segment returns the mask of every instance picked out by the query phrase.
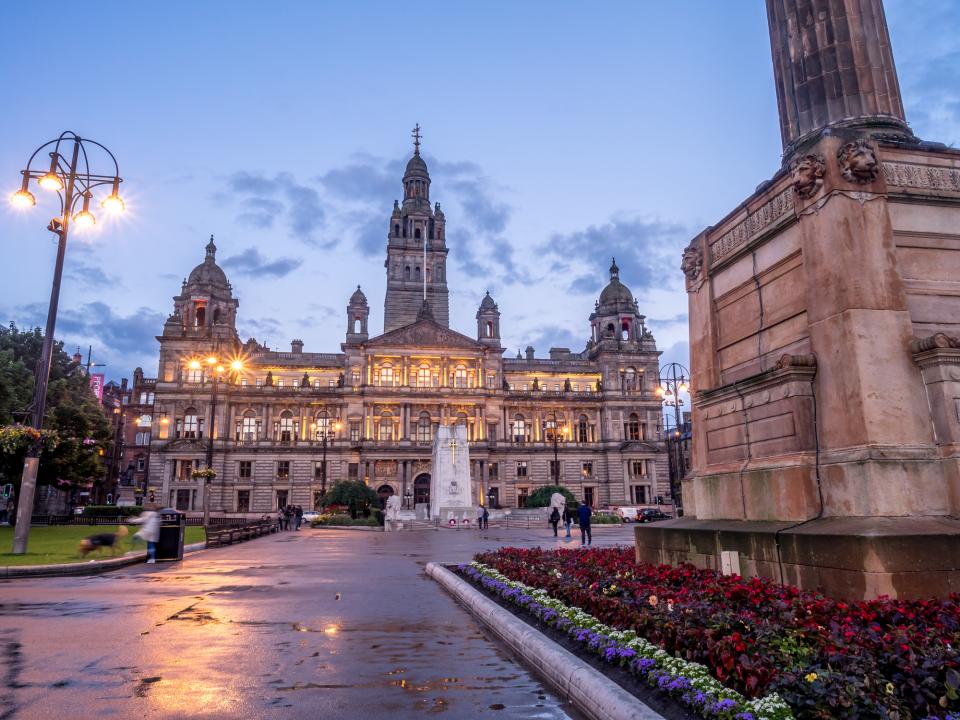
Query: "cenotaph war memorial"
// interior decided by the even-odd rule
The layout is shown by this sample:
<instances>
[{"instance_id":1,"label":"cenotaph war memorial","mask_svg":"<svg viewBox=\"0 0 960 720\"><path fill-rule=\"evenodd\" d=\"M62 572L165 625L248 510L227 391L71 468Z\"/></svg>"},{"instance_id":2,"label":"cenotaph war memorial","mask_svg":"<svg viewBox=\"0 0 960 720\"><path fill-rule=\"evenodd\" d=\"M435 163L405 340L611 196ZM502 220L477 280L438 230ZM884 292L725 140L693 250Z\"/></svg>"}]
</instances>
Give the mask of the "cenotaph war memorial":
<instances>
[{"instance_id":1,"label":"cenotaph war memorial","mask_svg":"<svg viewBox=\"0 0 960 720\"><path fill-rule=\"evenodd\" d=\"M881 0L837 0L826 4L802 0L766 0L783 147L782 168L725 217L693 239L681 258L689 303L693 422L692 469L681 485L685 517L636 528L637 559L652 562L689 562L718 569L738 566L745 576L757 575L851 599L943 595L960 589L960 288L960 151L915 137L906 120ZM725 158L699 175L721 183Z\"/></svg>"},{"instance_id":2,"label":"cenotaph war memorial","mask_svg":"<svg viewBox=\"0 0 960 720\"><path fill-rule=\"evenodd\" d=\"M431 501L431 518L439 520L440 524L455 526L473 523L476 519L476 512L473 497L470 473L469 446L466 427L461 425L439 427L434 439L432 455L432 469L430 495Z\"/></svg>"}]
</instances>

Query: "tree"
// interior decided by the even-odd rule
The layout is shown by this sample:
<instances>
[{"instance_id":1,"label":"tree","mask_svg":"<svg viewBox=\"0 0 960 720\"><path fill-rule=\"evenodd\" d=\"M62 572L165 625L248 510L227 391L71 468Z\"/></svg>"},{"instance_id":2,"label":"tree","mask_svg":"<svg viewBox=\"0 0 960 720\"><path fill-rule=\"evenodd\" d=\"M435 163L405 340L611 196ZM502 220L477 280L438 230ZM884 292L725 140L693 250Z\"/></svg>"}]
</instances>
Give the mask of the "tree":
<instances>
[{"instance_id":1,"label":"tree","mask_svg":"<svg viewBox=\"0 0 960 720\"><path fill-rule=\"evenodd\" d=\"M89 386L88 378L64 351L62 342L56 342L53 351L42 435L44 439L37 484L55 486L60 490L69 491L89 484L103 475L102 458L112 441L112 433L108 419ZM35 382L33 369L38 365L44 336L39 328L21 332L12 322L9 327L0 328L0 435L0 477L4 482L14 484L18 499L24 457L32 438L28 425L31 420L30 408Z\"/></svg>"},{"instance_id":2,"label":"tree","mask_svg":"<svg viewBox=\"0 0 960 720\"><path fill-rule=\"evenodd\" d=\"M578 503L571 491L562 486L551 485L537 489L528 496L526 502L525 507L531 508L536 507L549 507L552 494L560 492L565 498L567 507L573 509L577 507Z\"/></svg>"},{"instance_id":3,"label":"tree","mask_svg":"<svg viewBox=\"0 0 960 720\"><path fill-rule=\"evenodd\" d=\"M361 481L346 480L335 483L322 497L322 506L338 505L349 506L359 509L378 502L378 495L374 490Z\"/></svg>"}]
</instances>

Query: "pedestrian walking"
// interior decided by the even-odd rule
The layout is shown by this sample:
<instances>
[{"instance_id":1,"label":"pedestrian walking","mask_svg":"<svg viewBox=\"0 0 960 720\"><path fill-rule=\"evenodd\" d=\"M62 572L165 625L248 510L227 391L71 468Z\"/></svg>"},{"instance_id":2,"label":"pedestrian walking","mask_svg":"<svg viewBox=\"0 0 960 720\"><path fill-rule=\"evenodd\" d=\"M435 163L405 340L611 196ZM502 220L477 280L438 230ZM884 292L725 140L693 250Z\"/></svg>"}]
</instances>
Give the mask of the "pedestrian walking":
<instances>
[{"instance_id":1,"label":"pedestrian walking","mask_svg":"<svg viewBox=\"0 0 960 720\"><path fill-rule=\"evenodd\" d=\"M485 505L482 508L482 513L480 521L482 525L482 530L488 530L489 524L489 512Z\"/></svg>"},{"instance_id":2,"label":"pedestrian walking","mask_svg":"<svg viewBox=\"0 0 960 720\"><path fill-rule=\"evenodd\" d=\"M297 505L294 512L295 516L295 528L298 532L303 520L303 510L301 505Z\"/></svg>"},{"instance_id":3,"label":"pedestrian walking","mask_svg":"<svg viewBox=\"0 0 960 720\"><path fill-rule=\"evenodd\" d=\"M579 522L579 526L581 534L581 545L592 545L591 524L590 519L592 514L592 510L588 504L585 502L578 507L577 512Z\"/></svg>"},{"instance_id":4,"label":"pedestrian walking","mask_svg":"<svg viewBox=\"0 0 960 720\"><path fill-rule=\"evenodd\" d=\"M558 525L560 521L561 517L559 510L555 505L549 517L549 522L552 527L554 536L557 537L558 535Z\"/></svg>"},{"instance_id":5,"label":"pedestrian walking","mask_svg":"<svg viewBox=\"0 0 960 720\"><path fill-rule=\"evenodd\" d=\"M563 513L563 521L566 532L565 538L568 539L572 538L571 531L571 527L573 523L575 512L567 505L565 505Z\"/></svg>"},{"instance_id":6,"label":"pedestrian walking","mask_svg":"<svg viewBox=\"0 0 960 720\"><path fill-rule=\"evenodd\" d=\"M147 552L148 558L146 562L153 565L156 561L156 544L159 539L160 529L160 518L158 513L154 511L153 506L149 506L146 510L137 517L128 521L133 524L138 524L144 526L133 537L143 539L147 544Z\"/></svg>"},{"instance_id":7,"label":"pedestrian walking","mask_svg":"<svg viewBox=\"0 0 960 720\"><path fill-rule=\"evenodd\" d=\"M291 526L293 518L294 512L292 506L288 504L284 509L284 529L289 530Z\"/></svg>"},{"instance_id":8,"label":"pedestrian walking","mask_svg":"<svg viewBox=\"0 0 960 720\"><path fill-rule=\"evenodd\" d=\"M276 516L276 519L278 527L278 531L282 531L284 528L284 517L283 510L279 509Z\"/></svg>"}]
</instances>

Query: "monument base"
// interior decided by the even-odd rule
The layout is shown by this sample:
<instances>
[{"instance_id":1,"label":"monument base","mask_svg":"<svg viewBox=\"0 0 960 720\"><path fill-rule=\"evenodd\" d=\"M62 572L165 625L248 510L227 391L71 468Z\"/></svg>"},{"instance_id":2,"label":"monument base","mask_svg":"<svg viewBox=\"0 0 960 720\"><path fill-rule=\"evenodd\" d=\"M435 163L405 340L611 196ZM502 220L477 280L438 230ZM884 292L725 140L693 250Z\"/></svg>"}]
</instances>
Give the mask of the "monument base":
<instances>
[{"instance_id":1,"label":"monument base","mask_svg":"<svg viewBox=\"0 0 960 720\"><path fill-rule=\"evenodd\" d=\"M721 552L736 552L741 574L745 577L759 576L848 600L870 599L882 595L898 598L943 597L960 589L960 520L948 517L870 517L866 518L822 518L797 526L792 522L680 519L635 527L637 562L677 564L686 561L699 567L721 570Z\"/></svg>"}]
</instances>

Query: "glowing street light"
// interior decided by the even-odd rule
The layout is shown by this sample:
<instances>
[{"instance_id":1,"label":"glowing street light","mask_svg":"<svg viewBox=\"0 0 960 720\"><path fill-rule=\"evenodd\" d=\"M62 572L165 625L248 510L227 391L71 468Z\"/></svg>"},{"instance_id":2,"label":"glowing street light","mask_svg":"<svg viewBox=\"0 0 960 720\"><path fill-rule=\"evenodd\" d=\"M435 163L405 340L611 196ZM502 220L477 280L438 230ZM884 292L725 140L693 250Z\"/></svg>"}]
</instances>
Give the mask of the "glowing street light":
<instances>
[{"instance_id":1,"label":"glowing street light","mask_svg":"<svg viewBox=\"0 0 960 720\"><path fill-rule=\"evenodd\" d=\"M36 373L32 410L31 426L38 431L42 431L52 356L61 282L69 228L71 221L79 227L92 227L96 221L89 209L93 189L107 185L112 187L112 195L122 203L117 192L121 181L117 160L106 147L95 141L82 138L74 132L68 131L36 149L30 157L25 170L21 171L21 188L10 196L11 204L24 210L36 206L36 199L29 189L30 180L35 180L42 189L56 193L60 201L60 214L49 222L47 229L58 236L58 247L42 350ZM42 443L40 432L28 450L24 462L12 552L23 555L27 549ZM113 173L108 176L91 173L89 158L95 156L97 149L106 154L113 166ZM49 149L50 164L47 170L33 168L34 161L42 151ZM82 203L81 209L77 212L77 205ZM69 147L69 157L64 154Z\"/></svg>"}]
</instances>

